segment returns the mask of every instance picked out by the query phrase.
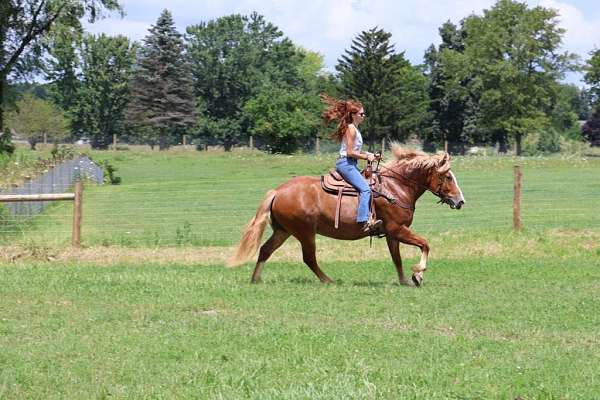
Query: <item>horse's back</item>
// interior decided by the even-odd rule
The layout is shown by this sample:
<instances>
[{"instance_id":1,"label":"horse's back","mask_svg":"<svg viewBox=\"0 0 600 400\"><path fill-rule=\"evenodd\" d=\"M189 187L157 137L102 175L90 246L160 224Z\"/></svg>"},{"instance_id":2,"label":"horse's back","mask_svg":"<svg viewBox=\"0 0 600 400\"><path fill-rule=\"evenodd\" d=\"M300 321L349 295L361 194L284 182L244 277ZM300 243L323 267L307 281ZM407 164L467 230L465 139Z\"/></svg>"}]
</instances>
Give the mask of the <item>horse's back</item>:
<instances>
[{"instance_id":1,"label":"horse's back","mask_svg":"<svg viewBox=\"0 0 600 400\"><path fill-rule=\"evenodd\" d=\"M342 202L340 216L340 225L338 230L334 228L337 196L326 192L322 189L320 177L306 176L298 176L284 183L277 188L271 211L273 219L287 231L293 234L298 230L304 231L309 230L327 236L343 239L357 239L364 236L355 221L358 197L344 196Z\"/></svg>"}]
</instances>

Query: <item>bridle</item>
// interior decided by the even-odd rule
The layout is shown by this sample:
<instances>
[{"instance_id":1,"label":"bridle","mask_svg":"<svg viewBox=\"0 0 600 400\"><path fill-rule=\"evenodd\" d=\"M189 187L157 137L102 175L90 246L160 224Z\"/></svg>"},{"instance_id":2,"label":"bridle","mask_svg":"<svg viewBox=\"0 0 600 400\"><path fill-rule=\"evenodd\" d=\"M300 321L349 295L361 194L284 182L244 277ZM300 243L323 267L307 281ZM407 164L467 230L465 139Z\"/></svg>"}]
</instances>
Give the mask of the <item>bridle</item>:
<instances>
[{"instance_id":1,"label":"bridle","mask_svg":"<svg viewBox=\"0 0 600 400\"><path fill-rule=\"evenodd\" d=\"M383 165L381 166L388 172L379 172L379 161L378 161L375 172L378 172L381 177L386 177L394 179L408 183L425 190L430 192L440 199L437 204L448 203L448 198L441 193L441 189L445 182L449 178L444 174L439 174L438 178L439 182L437 187L435 191L430 188L426 185L408 178L395 171L394 170ZM393 175L388 175L387 173L391 173Z\"/></svg>"}]
</instances>

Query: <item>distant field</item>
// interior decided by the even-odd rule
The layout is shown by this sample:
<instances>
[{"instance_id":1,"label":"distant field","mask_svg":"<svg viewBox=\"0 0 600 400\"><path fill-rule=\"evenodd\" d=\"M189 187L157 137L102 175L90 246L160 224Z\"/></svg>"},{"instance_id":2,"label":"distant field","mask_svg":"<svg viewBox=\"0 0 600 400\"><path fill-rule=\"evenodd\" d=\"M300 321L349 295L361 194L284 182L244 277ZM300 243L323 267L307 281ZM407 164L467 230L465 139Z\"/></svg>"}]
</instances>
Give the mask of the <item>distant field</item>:
<instances>
[{"instance_id":1,"label":"distant field","mask_svg":"<svg viewBox=\"0 0 600 400\"><path fill-rule=\"evenodd\" d=\"M297 175L321 175L333 166L335 155L315 157L310 155L272 156L257 152L170 152L164 153L123 151L91 154L98 160L107 159L119 169L117 173L122 179L122 185L87 186L85 190L83 239L84 245L159 246L187 245L196 246L230 246L237 242L242 228L254 213L257 205L266 191ZM414 229L425 234L442 234L446 232L464 231L471 232L510 232L512 220L513 165L518 164L523 167L523 221L526 229L593 229L600 226L600 158L569 158L456 157L453 167L468 203L462 211L451 211L448 207L436 205L436 199L428 192L418 201ZM69 242L71 225L71 203L61 203L53 206L44 214L25 224L19 224L11 229L3 228L3 242L33 242L61 246Z\"/></svg>"}]
</instances>

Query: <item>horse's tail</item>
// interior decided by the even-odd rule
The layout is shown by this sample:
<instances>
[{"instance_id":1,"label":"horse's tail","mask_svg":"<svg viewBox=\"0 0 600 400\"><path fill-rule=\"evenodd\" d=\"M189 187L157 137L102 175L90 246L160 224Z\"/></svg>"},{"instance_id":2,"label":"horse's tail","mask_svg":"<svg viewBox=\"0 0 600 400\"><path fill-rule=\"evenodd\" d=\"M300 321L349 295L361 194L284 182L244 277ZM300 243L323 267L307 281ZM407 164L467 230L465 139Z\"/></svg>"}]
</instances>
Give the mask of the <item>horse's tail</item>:
<instances>
[{"instance_id":1,"label":"horse's tail","mask_svg":"<svg viewBox=\"0 0 600 400\"><path fill-rule=\"evenodd\" d=\"M270 222L270 211L272 202L276 194L276 190L270 190L266 195L264 199L258 207L256 214L248 224L245 229L235 254L226 261L226 267L230 268L240 266L251 258L256 252L258 248L267 223Z\"/></svg>"}]
</instances>

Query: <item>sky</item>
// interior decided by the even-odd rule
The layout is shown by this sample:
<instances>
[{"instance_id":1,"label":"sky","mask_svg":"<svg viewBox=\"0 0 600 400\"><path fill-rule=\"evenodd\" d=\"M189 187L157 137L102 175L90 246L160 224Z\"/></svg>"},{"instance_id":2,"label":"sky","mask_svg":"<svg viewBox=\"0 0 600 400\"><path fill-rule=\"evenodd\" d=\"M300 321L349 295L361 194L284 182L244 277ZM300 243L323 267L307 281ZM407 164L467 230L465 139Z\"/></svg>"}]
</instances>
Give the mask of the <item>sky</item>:
<instances>
[{"instance_id":1,"label":"sky","mask_svg":"<svg viewBox=\"0 0 600 400\"><path fill-rule=\"evenodd\" d=\"M134 40L141 40L148 34L148 30L156 21L163 9L171 10L178 31L184 33L187 26L233 14L247 15L255 11L264 16L266 20L273 23L296 44L309 50L321 53L324 57L326 69L334 73L338 58L350 47L352 39L363 31L377 26L392 34L391 40L397 52L403 52L413 65L422 63L425 50L432 44L440 44L438 28L447 20L457 23L463 18L471 14L481 15L484 10L492 7L496 0L272 0L120 0L125 12L123 19L115 14L86 27L91 33L123 34ZM525 0L531 6L539 5L558 10L560 26L566 30L562 50L578 54L582 61L588 59L591 51L600 47L600 0ZM565 81L583 86L581 73L570 73Z\"/></svg>"}]
</instances>

